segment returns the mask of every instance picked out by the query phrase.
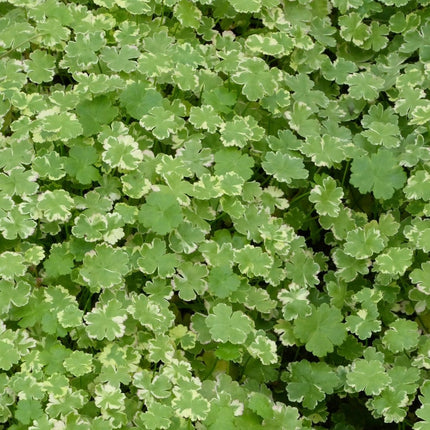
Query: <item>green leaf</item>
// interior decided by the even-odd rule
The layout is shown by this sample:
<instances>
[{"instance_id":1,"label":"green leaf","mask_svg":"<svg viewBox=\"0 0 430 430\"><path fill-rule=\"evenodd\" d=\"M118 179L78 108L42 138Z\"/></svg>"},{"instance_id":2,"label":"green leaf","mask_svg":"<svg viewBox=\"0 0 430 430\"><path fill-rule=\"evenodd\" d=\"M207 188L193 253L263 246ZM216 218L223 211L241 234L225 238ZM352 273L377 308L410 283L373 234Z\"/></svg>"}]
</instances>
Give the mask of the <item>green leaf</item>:
<instances>
[{"instance_id":1,"label":"green leaf","mask_svg":"<svg viewBox=\"0 0 430 430\"><path fill-rule=\"evenodd\" d=\"M128 318L126 312L119 301L114 299L107 302L108 303L96 307L91 312L86 314L84 318L87 324L86 329L89 337L99 339L97 340L107 339L111 341L124 335L125 331L124 321ZM81 369L77 371L83 371Z\"/></svg>"},{"instance_id":2,"label":"green leaf","mask_svg":"<svg viewBox=\"0 0 430 430\"><path fill-rule=\"evenodd\" d=\"M319 357L323 357L329 353L334 351L334 346L341 345L346 337L346 329L344 324L342 323L343 317L339 309L332 307L325 303L318 307L311 305L311 315L299 317L294 321L294 333L301 341L305 343L306 350Z\"/></svg>"},{"instance_id":3,"label":"green leaf","mask_svg":"<svg viewBox=\"0 0 430 430\"><path fill-rule=\"evenodd\" d=\"M421 403L421 407L417 410L416 415L424 421L417 422L414 426L414 430L426 430L429 428L430 420L430 383L426 380L420 388L421 394L422 395L418 397Z\"/></svg>"},{"instance_id":4,"label":"green leaf","mask_svg":"<svg viewBox=\"0 0 430 430\"><path fill-rule=\"evenodd\" d=\"M220 129L222 143L227 147L235 146L242 148L246 146L249 141L258 141L264 136L264 129L258 125L257 121L253 117L249 116L244 117L236 116L231 120L221 124Z\"/></svg>"},{"instance_id":5,"label":"green leaf","mask_svg":"<svg viewBox=\"0 0 430 430\"><path fill-rule=\"evenodd\" d=\"M181 253L190 254L194 252L197 248L199 243L203 241L207 233L207 229L203 227L196 226L189 222L185 221L180 223L178 227L170 233L169 238L169 245L172 250L177 253Z\"/></svg>"},{"instance_id":6,"label":"green leaf","mask_svg":"<svg viewBox=\"0 0 430 430\"><path fill-rule=\"evenodd\" d=\"M354 313L346 317L346 325L349 331L357 335L362 340L370 338L374 332L379 332L381 329L381 323L377 305L377 303L381 300L382 296L380 292L379 295L376 291L368 288L364 288L353 296L354 299L361 304L360 309L356 309Z\"/></svg>"},{"instance_id":7,"label":"green leaf","mask_svg":"<svg viewBox=\"0 0 430 430\"><path fill-rule=\"evenodd\" d=\"M146 202L141 207L139 212L138 219L143 225L143 226L152 230L157 234L164 235L170 232L177 227L182 221L182 217L181 208L174 194L165 188L161 188L160 191L152 191L146 198Z\"/></svg>"},{"instance_id":8,"label":"green leaf","mask_svg":"<svg viewBox=\"0 0 430 430\"><path fill-rule=\"evenodd\" d=\"M112 106L110 97L102 95L93 98L92 100L85 100L77 105L76 110L79 121L83 128L83 134L86 136L91 136L101 131L102 125L110 123L118 114L118 108Z\"/></svg>"},{"instance_id":9,"label":"green leaf","mask_svg":"<svg viewBox=\"0 0 430 430\"><path fill-rule=\"evenodd\" d=\"M325 134L322 136L308 136L299 149L305 155L311 158L314 163L319 166L326 166L331 167L344 160L348 151L348 143L344 140L335 136Z\"/></svg>"},{"instance_id":10,"label":"green leaf","mask_svg":"<svg viewBox=\"0 0 430 430\"><path fill-rule=\"evenodd\" d=\"M138 372L134 374L133 381L134 385L139 388L138 393L139 398L143 399L147 401L153 398L158 399L166 398L170 397L172 385L168 377L164 374L158 374L154 376L147 370L143 370Z\"/></svg>"},{"instance_id":11,"label":"green leaf","mask_svg":"<svg viewBox=\"0 0 430 430\"><path fill-rule=\"evenodd\" d=\"M198 391L194 390L184 390L179 387L174 387L173 392L175 397L172 401L172 405L174 409L179 415L184 418L189 418L194 421L197 420L204 420L206 417L210 409L210 404Z\"/></svg>"},{"instance_id":12,"label":"green leaf","mask_svg":"<svg viewBox=\"0 0 430 430\"><path fill-rule=\"evenodd\" d=\"M429 79L430 43L429 0L288 0L0 0L0 427L16 430L208 429L225 429L392 428L430 429L430 385L425 381L430 367L430 210L428 125L430 120Z\"/></svg>"},{"instance_id":13,"label":"green leaf","mask_svg":"<svg viewBox=\"0 0 430 430\"><path fill-rule=\"evenodd\" d=\"M147 411L143 413L144 412L138 412L135 421L137 425L142 425L146 429L154 430L163 429L168 429L171 425L172 421L170 419L173 413L172 408L168 406L158 402L151 402L147 407Z\"/></svg>"},{"instance_id":14,"label":"green leaf","mask_svg":"<svg viewBox=\"0 0 430 430\"><path fill-rule=\"evenodd\" d=\"M402 187L406 180L406 176L404 171L398 164L392 153L387 150L381 149L375 154L360 157L353 160L351 166L351 183L359 189L361 193L373 192L375 198L382 199L388 199L392 197L395 190Z\"/></svg>"},{"instance_id":15,"label":"green leaf","mask_svg":"<svg viewBox=\"0 0 430 430\"><path fill-rule=\"evenodd\" d=\"M31 60L27 62L28 70L28 76L31 81L40 84L43 82L50 82L54 74L55 64L55 57L52 56L43 51L39 50L35 50L29 56Z\"/></svg>"},{"instance_id":16,"label":"green leaf","mask_svg":"<svg viewBox=\"0 0 430 430\"><path fill-rule=\"evenodd\" d=\"M379 122L373 122L368 126L368 130L362 132L362 135L368 138L369 142L375 145L381 145L388 149L398 147L400 144L400 131L397 125L395 124Z\"/></svg>"},{"instance_id":17,"label":"green leaf","mask_svg":"<svg viewBox=\"0 0 430 430\"><path fill-rule=\"evenodd\" d=\"M382 273L391 274L403 275L412 263L413 251L409 248L392 247L386 249L383 253L378 255L375 260L374 269Z\"/></svg>"},{"instance_id":18,"label":"green leaf","mask_svg":"<svg viewBox=\"0 0 430 430\"><path fill-rule=\"evenodd\" d=\"M233 344L241 344L245 342L249 333L253 330L253 325L252 320L240 311L235 311L233 312L231 307L223 303L219 303L212 309L212 313L206 317L206 324L213 340L215 341L224 343L229 342Z\"/></svg>"},{"instance_id":19,"label":"green leaf","mask_svg":"<svg viewBox=\"0 0 430 430\"><path fill-rule=\"evenodd\" d=\"M346 379L348 386L356 392L364 391L368 395L377 395L381 393L386 386L390 383L391 379L386 372L382 363L377 360L359 359L353 361L350 372L346 373Z\"/></svg>"},{"instance_id":20,"label":"green leaf","mask_svg":"<svg viewBox=\"0 0 430 430\"><path fill-rule=\"evenodd\" d=\"M110 136L103 141L104 152L102 154L102 159L113 168L116 167L123 170L135 170L143 159L143 155L138 146L137 142L130 136L126 135L116 137Z\"/></svg>"},{"instance_id":21,"label":"green leaf","mask_svg":"<svg viewBox=\"0 0 430 430\"><path fill-rule=\"evenodd\" d=\"M107 229L107 219L104 215L95 213L88 216L86 214L82 214L75 218L75 224L72 228L72 232L76 237L81 238L88 242L93 242L101 240L103 238L103 234Z\"/></svg>"},{"instance_id":22,"label":"green leaf","mask_svg":"<svg viewBox=\"0 0 430 430\"><path fill-rule=\"evenodd\" d=\"M105 244L98 244L93 251L86 253L83 260L83 264L79 271L80 275L84 281L89 287L92 292L98 292L102 289L111 287L120 284L123 280L123 276L129 271L128 262L128 255L122 250L114 248Z\"/></svg>"},{"instance_id":23,"label":"green leaf","mask_svg":"<svg viewBox=\"0 0 430 430\"><path fill-rule=\"evenodd\" d=\"M101 31L97 31L88 34L86 37L83 33L77 33L75 41L69 41L65 49L65 54L60 63L61 67L66 68L73 72L84 70L97 63L98 59L96 52L103 47L106 42Z\"/></svg>"},{"instance_id":24,"label":"green leaf","mask_svg":"<svg viewBox=\"0 0 430 430\"><path fill-rule=\"evenodd\" d=\"M174 314L169 309L169 303L162 298L148 297L142 294L133 297L133 304L129 306L129 311L135 319L139 321L141 325L146 327L154 332L158 334L165 333L174 321Z\"/></svg>"},{"instance_id":25,"label":"green leaf","mask_svg":"<svg viewBox=\"0 0 430 430\"><path fill-rule=\"evenodd\" d=\"M417 27L405 32L404 37L405 43L401 47L401 51L410 53L418 50L421 61L425 62L429 60L428 45L428 36L430 33L430 27L427 23L420 27L418 31Z\"/></svg>"},{"instance_id":26,"label":"green leaf","mask_svg":"<svg viewBox=\"0 0 430 430\"><path fill-rule=\"evenodd\" d=\"M74 200L67 191L63 190L55 190L53 191L46 191L38 196L38 208L42 213L45 219L50 222L57 221L61 221L65 222L69 220L71 216L71 210L74 206Z\"/></svg>"},{"instance_id":27,"label":"green leaf","mask_svg":"<svg viewBox=\"0 0 430 430\"><path fill-rule=\"evenodd\" d=\"M0 189L5 193L10 196L18 195L21 196L29 196L36 193L39 187L36 182L37 176L33 171L26 170L22 167L16 167L11 170L6 174L0 174Z\"/></svg>"},{"instance_id":28,"label":"green leaf","mask_svg":"<svg viewBox=\"0 0 430 430\"><path fill-rule=\"evenodd\" d=\"M151 109L147 114L143 115L140 121L141 126L150 131L152 131L152 133L157 139L162 140L168 138L172 134L178 132L183 125L183 119L175 115L172 111L160 106L156 106Z\"/></svg>"},{"instance_id":29,"label":"green leaf","mask_svg":"<svg viewBox=\"0 0 430 430\"><path fill-rule=\"evenodd\" d=\"M345 58L339 57L332 63L329 61L323 61L321 69L322 73L325 79L331 80L335 80L339 84L345 84L348 76L353 73L357 71L357 66L354 62L346 60Z\"/></svg>"},{"instance_id":30,"label":"green leaf","mask_svg":"<svg viewBox=\"0 0 430 430\"><path fill-rule=\"evenodd\" d=\"M249 245L245 245L242 249L235 251L234 257L236 262L238 263L239 269L242 273L251 276L267 276L272 265L273 261L270 256L259 248Z\"/></svg>"},{"instance_id":31,"label":"green leaf","mask_svg":"<svg viewBox=\"0 0 430 430\"><path fill-rule=\"evenodd\" d=\"M207 263L212 266L219 266L232 265L234 253L231 243L222 243L221 245L216 242L212 241L205 241L199 245L199 250L202 254Z\"/></svg>"},{"instance_id":32,"label":"green leaf","mask_svg":"<svg viewBox=\"0 0 430 430\"><path fill-rule=\"evenodd\" d=\"M95 147L84 144L76 144L69 150L69 156L65 161L65 171L80 183L85 185L100 179L99 171L92 165L100 158Z\"/></svg>"},{"instance_id":33,"label":"green leaf","mask_svg":"<svg viewBox=\"0 0 430 430\"><path fill-rule=\"evenodd\" d=\"M154 106L161 106L163 98L159 92L148 83L144 81L137 82L134 82L127 86L122 92L120 96L120 104L125 107L129 115L136 119L140 119L144 115L148 113Z\"/></svg>"},{"instance_id":34,"label":"green leaf","mask_svg":"<svg viewBox=\"0 0 430 430\"><path fill-rule=\"evenodd\" d=\"M27 165L31 162L34 157L34 150L33 146L30 141L24 140L12 140L5 145L0 151L0 165L5 171L9 171L15 167Z\"/></svg>"},{"instance_id":35,"label":"green leaf","mask_svg":"<svg viewBox=\"0 0 430 430\"><path fill-rule=\"evenodd\" d=\"M336 182L332 177L328 177L323 180L322 185L317 185L311 190L309 198L310 201L315 204L315 208L320 215L327 215L332 217L336 217L339 213L340 209L341 200L343 196L343 189L339 187L336 187Z\"/></svg>"},{"instance_id":36,"label":"green leaf","mask_svg":"<svg viewBox=\"0 0 430 430\"><path fill-rule=\"evenodd\" d=\"M200 107L195 107L193 106L190 110L190 114L189 119L190 123L194 125L198 129L202 129L207 130L211 133L213 133L221 126L222 122L221 117L218 115L213 107L209 105L204 105Z\"/></svg>"},{"instance_id":37,"label":"green leaf","mask_svg":"<svg viewBox=\"0 0 430 430\"><path fill-rule=\"evenodd\" d=\"M250 59L246 59L239 63L238 71L232 75L232 80L236 83L243 85L242 90L243 94L251 101L255 101L267 95L272 95L278 87L277 81L279 77L278 70L274 68L270 69L262 59L258 58L254 58ZM254 5L260 1L258 0L251 0L246 2L247 7L251 6L254 1ZM231 2L243 2L245 5L245 0L228 0Z\"/></svg>"},{"instance_id":38,"label":"green leaf","mask_svg":"<svg viewBox=\"0 0 430 430\"><path fill-rule=\"evenodd\" d=\"M66 275L71 273L74 266L74 257L71 252L69 244L65 243L60 244L53 244L50 249L50 253L48 257L44 262L44 267L46 272L46 276L49 277L55 278L62 275Z\"/></svg>"},{"instance_id":39,"label":"green leaf","mask_svg":"<svg viewBox=\"0 0 430 430\"><path fill-rule=\"evenodd\" d=\"M160 277L170 277L174 274L177 261L176 254L166 253L166 246L165 241L155 237L151 244L143 244L139 252L140 256L137 261L138 268L144 273L151 274L157 270Z\"/></svg>"},{"instance_id":40,"label":"green leaf","mask_svg":"<svg viewBox=\"0 0 430 430\"><path fill-rule=\"evenodd\" d=\"M202 148L202 144L198 141L190 140L183 145L177 152L177 158L181 159L184 166L190 170L198 177L202 176L205 173L207 173L207 167L211 165L214 157L210 149L208 148Z\"/></svg>"},{"instance_id":41,"label":"green leaf","mask_svg":"<svg viewBox=\"0 0 430 430\"><path fill-rule=\"evenodd\" d=\"M117 50L115 47L107 47L103 48L100 55L101 59L105 62L110 69L115 72L119 72L123 71L128 73L134 71L137 66L137 62L132 60L139 57L140 53L138 49L134 46L128 46L126 45Z\"/></svg>"},{"instance_id":42,"label":"green leaf","mask_svg":"<svg viewBox=\"0 0 430 430\"><path fill-rule=\"evenodd\" d=\"M280 182L291 183L295 179L306 179L308 176L308 172L305 168L302 158L292 156L279 152L267 152L262 165L267 174L271 175Z\"/></svg>"},{"instance_id":43,"label":"green leaf","mask_svg":"<svg viewBox=\"0 0 430 430\"><path fill-rule=\"evenodd\" d=\"M278 56L282 53L287 53L292 49L293 45L292 39L285 37L281 38L281 34L275 32L273 33L269 33L265 36L258 34L253 34L247 37L246 42L246 47L251 51L257 53L262 53L266 55Z\"/></svg>"},{"instance_id":44,"label":"green leaf","mask_svg":"<svg viewBox=\"0 0 430 430\"><path fill-rule=\"evenodd\" d=\"M5 239L12 240L17 238L19 236L22 240L32 235L34 232L37 224L31 217L24 208L24 204L20 204L11 208L12 209L0 217L0 230Z\"/></svg>"},{"instance_id":45,"label":"green leaf","mask_svg":"<svg viewBox=\"0 0 430 430\"><path fill-rule=\"evenodd\" d=\"M121 177L122 187L124 194L130 197L135 199L139 199L146 194L151 190L151 183L149 179L145 177L146 170L144 163L141 163L136 170L129 173L123 174Z\"/></svg>"},{"instance_id":46,"label":"green leaf","mask_svg":"<svg viewBox=\"0 0 430 430\"><path fill-rule=\"evenodd\" d=\"M231 5L237 12L252 13L259 12L261 8L262 2L261 0L249 0L251 1L243 0L228 0Z\"/></svg>"},{"instance_id":47,"label":"green leaf","mask_svg":"<svg viewBox=\"0 0 430 430\"><path fill-rule=\"evenodd\" d=\"M202 98L204 103L212 106L217 113L222 113L226 114L232 111L231 107L236 103L237 98L236 94L223 86L214 88L203 91Z\"/></svg>"},{"instance_id":48,"label":"green leaf","mask_svg":"<svg viewBox=\"0 0 430 430\"><path fill-rule=\"evenodd\" d=\"M120 0L118 3L129 12L136 15L142 14L146 15L151 14L151 10L152 10L150 3L148 0ZM107 7L111 7L113 6L109 6ZM107 0L102 0L105 1Z\"/></svg>"},{"instance_id":49,"label":"green leaf","mask_svg":"<svg viewBox=\"0 0 430 430\"><path fill-rule=\"evenodd\" d=\"M349 86L349 93L353 99L364 99L368 101L374 100L378 97L379 93L382 89L384 84L384 80L370 72L366 71L368 72L354 73L347 77L346 82Z\"/></svg>"},{"instance_id":50,"label":"green leaf","mask_svg":"<svg viewBox=\"0 0 430 430\"><path fill-rule=\"evenodd\" d=\"M17 337L16 333L10 330L6 329L3 322L0 325L0 369L7 371L15 364L17 364L20 360L21 356L17 349L15 345L16 337Z\"/></svg>"},{"instance_id":51,"label":"green leaf","mask_svg":"<svg viewBox=\"0 0 430 430\"><path fill-rule=\"evenodd\" d=\"M93 367L92 362L92 355L79 350L72 352L70 356L64 361L64 366L67 371L71 373L75 376L79 377L92 371Z\"/></svg>"},{"instance_id":52,"label":"green leaf","mask_svg":"<svg viewBox=\"0 0 430 430\"><path fill-rule=\"evenodd\" d=\"M31 399L23 399L18 401L17 408L15 412L15 416L21 423L25 425L29 425L35 419L42 417L43 413L41 402L37 400Z\"/></svg>"},{"instance_id":53,"label":"green leaf","mask_svg":"<svg viewBox=\"0 0 430 430\"><path fill-rule=\"evenodd\" d=\"M403 319L399 319L390 324L389 329L385 333L382 339L384 345L391 351L395 353L403 351L408 351L412 350L416 348L418 344L419 338L418 326L415 322Z\"/></svg>"},{"instance_id":54,"label":"green leaf","mask_svg":"<svg viewBox=\"0 0 430 430\"><path fill-rule=\"evenodd\" d=\"M340 28L340 34L343 39L347 41L352 41L355 45L359 46L363 45L366 40L370 37L370 30L368 26L363 23L361 18L359 14L355 12L352 12L347 15L341 16L339 20ZM359 4L361 5L361 0L359 0ZM345 11L342 12L345 13Z\"/></svg>"},{"instance_id":55,"label":"green leaf","mask_svg":"<svg viewBox=\"0 0 430 430\"><path fill-rule=\"evenodd\" d=\"M220 266L214 267L210 270L208 278L208 290L213 296L221 298L225 298L229 297L232 292L236 291L239 287L241 279L237 274L235 274L230 266L226 265L227 266Z\"/></svg>"},{"instance_id":56,"label":"green leaf","mask_svg":"<svg viewBox=\"0 0 430 430\"><path fill-rule=\"evenodd\" d=\"M430 118L430 103L428 103L428 100L424 100L426 101L421 102L421 104L413 109L411 116L412 116L410 123L414 125L422 125L428 123L428 122Z\"/></svg>"},{"instance_id":57,"label":"green leaf","mask_svg":"<svg viewBox=\"0 0 430 430\"><path fill-rule=\"evenodd\" d=\"M49 110L41 112L38 116L33 133L33 139L38 142L60 140L68 141L79 136L83 133L83 129L76 115L68 112L59 112L57 107Z\"/></svg>"},{"instance_id":58,"label":"green leaf","mask_svg":"<svg viewBox=\"0 0 430 430\"><path fill-rule=\"evenodd\" d=\"M337 267L336 276L339 279L348 282L350 282L357 278L358 274L366 275L369 272L370 260L366 259L359 260L354 257L347 254L340 248L336 248L332 255L332 259L336 266Z\"/></svg>"},{"instance_id":59,"label":"green leaf","mask_svg":"<svg viewBox=\"0 0 430 430\"><path fill-rule=\"evenodd\" d=\"M408 240L418 249L422 249L425 253L430 251L429 243L430 231L430 223L428 219L423 220L419 218L414 218L409 225L405 226L404 233Z\"/></svg>"},{"instance_id":60,"label":"green leaf","mask_svg":"<svg viewBox=\"0 0 430 430\"><path fill-rule=\"evenodd\" d=\"M420 269L417 268L412 271L409 277L413 283L417 284L418 290L423 292L426 294L430 294L430 262L423 262Z\"/></svg>"},{"instance_id":61,"label":"green leaf","mask_svg":"<svg viewBox=\"0 0 430 430\"><path fill-rule=\"evenodd\" d=\"M379 230L375 225L369 223L362 227L351 231L347 234L346 241L344 248L345 253L357 259L362 259L370 257L375 253L378 253L383 250L386 244L384 238Z\"/></svg>"},{"instance_id":62,"label":"green leaf","mask_svg":"<svg viewBox=\"0 0 430 430\"><path fill-rule=\"evenodd\" d=\"M327 394L332 394L334 390L340 383L340 379L329 365L323 362L313 363L306 360L300 360L302 361L290 363L288 367L290 374L288 378L287 389L289 401L301 402L305 408L314 409L318 403L324 400Z\"/></svg>"},{"instance_id":63,"label":"green leaf","mask_svg":"<svg viewBox=\"0 0 430 430\"><path fill-rule=\"evenodd\" d=\"M286 320L290 321L295 319L299 316L305 317L311 313L311 308L310 303L308 298L309 292L306 288L301 287L297 284L291 283L288 288L288 290L282 289L278 294L278 299L283 303L282 310L283 316Z\"/></svg>"},{"instance_id":64,"label":"green leaf","mask_svg":"<svg viewBox=\"0 0 430 430\"><path fill-rule=\"evenodd\" d=\"M194 183L192 192L189 193L197 199L205 200L209 200L221 196L222 192L220 184L220 178L209 174L203 174L200 179L200 180Z\"/></svg>"},{"instance_id":65,"label":"green leaf","mask_svg":"<svg viewBox=\"0 0 430 430\"><path fill-rule=\"evenodd\" d=\"M23 276L27 269L24 258L21 254L14 252L7 251L0 254L0 274L1 278L8 280L12 280L18 277Z\"/></svg>"},{"instance_id":66,"label":"green leaf","mask_svg":"<svg viewBox=\"0 0 430 430\"><path fill-rule=\"evenodd\" d=\"M262 335L257 335L254 340L247 348L248 351L252 357L257 358L261 361L263 365L267 365L274 364L278 362L277 349L276 343L267 337Z\"/></svg>"},{"instance_id":67,"label":"green leaf","mask_svg":"<svg viewBox=\"0 0 430 430\"><path fill-rule=\"evenodd\" d=\"M402 391L398 391L391 389L385 389L381 394L369 403L372 407L379 415L383 416L386 423L394 422L398 423L403 421L407 414L407 407L409 402L409 398L406 392Z\"/></svg>"},{"instance_id":68,"label":"green leaf","mask_svg":"<svg viewBox=\"0 0 430 430\"><path fill-rule=\"evenodd\" d=\"M183 91L197 91L199 81L196 70L192 65L178 64L173 74L173 80L176 85Z\"/></svg>"},{"instance_id":69,"label":"green leaf","mask_svg":"<svg viewBox=\"0 0 430 430\"><path fill-rule=\"evenodd\" d=\"M406 185L403 190L405 195L408 199L421 199L425 201L430 201L430 189L429 185L430 181L430 173L424 170L417 170L414 174L410 176L408 180Z\"/></svg>"},{"instance_id":70,"label":"green leaf","mask_svg":"<svg viewBox=\"0 0 430 430\"><path fill-rule=\"evenodd\" d=\"M32 167L39 177L46 178L56 181L64 177L66 173L65 174L64 165L65 157L60 157L57 152L53 151L41 157L37 157L33 160Z\"/></svg>"},{"instance_id":71,"label":"green leaf","mask_svg":"<svg viewBox=\"0 0 430 430\"><path fill-rule=\"evenodd\" d=\"M300 249L292 254L289 260L285 265L287 276L290 279L296 284L302 287L311 286L315 285L319 283L318 274L320 272L320 268L313 255L308 251Z\"/></svg>"},{"instance_id":72,"label":"green leaf","mask_svg":"<svg viewBox=\"0 0 430 430\"><path fill-rule=\"evenodd\" d=\"M196 29L199 27L202 15L201 11L191 1L187 0L180 0L176 4L174 8L174 15L184 27L190 27Z\"/></svg>"},{"instance_id":73,"label":"green leaf","mask_svg":"<svg viewBox=\"0 0 430 430\"><path fill-rule=\"evenodd\" d=\"M96 385L95 390L95 395L94 397L95 405L102 410L120 410L124 409L124 405L125 395L121 392L119 388L115 387L109 383L102 385Z\"/></svg>"},{"instance_id":74,"label":"green leaf","mask_svg":"<svg viewBox=\"0 0 430 430\"><path fill-rule=\"evenodd\" d=\"M10 310L11 306L20 307L24 306L28 303L30 295L31 289L31 285L24 281L19 281L16 283L10 280L6 280L2 279L0 282L0 301L1 305L0 309L0 313L6 314Z\"/></svg>"}]
</instances>

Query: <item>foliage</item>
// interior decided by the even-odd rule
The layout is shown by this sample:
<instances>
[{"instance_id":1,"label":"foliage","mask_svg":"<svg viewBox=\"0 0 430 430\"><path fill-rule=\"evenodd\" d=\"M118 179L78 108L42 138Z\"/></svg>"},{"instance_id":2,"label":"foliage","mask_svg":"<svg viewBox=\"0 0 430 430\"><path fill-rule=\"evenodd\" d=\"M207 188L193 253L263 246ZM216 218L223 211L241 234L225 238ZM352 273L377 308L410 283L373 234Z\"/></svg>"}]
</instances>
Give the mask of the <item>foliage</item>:
<instances>
[{"instance_id":1,"label":"foliage","mask_svg":"<svg viewBox=\"0 0 430 430\"><path fill-rule=\"evenodd\" d=\"M274 429L430 429L430 153L429 149L430 99L430 2L421 0L0 0L0 428L13 430L84 429Z\"/></svg>"}]
</instances>

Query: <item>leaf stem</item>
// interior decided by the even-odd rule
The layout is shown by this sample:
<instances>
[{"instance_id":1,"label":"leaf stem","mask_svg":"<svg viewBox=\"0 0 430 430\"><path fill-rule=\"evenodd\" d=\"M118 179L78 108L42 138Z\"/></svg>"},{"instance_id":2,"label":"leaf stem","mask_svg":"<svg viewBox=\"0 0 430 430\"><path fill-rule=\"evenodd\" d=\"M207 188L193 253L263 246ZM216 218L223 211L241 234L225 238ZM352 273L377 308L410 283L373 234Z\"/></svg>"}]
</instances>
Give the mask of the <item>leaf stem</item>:
<instances>
[{"instance_id":1,"label":"leaf stem","mask_svg":"<svg viewBox=\"0 0 430 430\"><path fill-rule=\"evenodd\" d=\"M8 55L20 47L31 41L36 38L40 36L40 34L36 34L34 35L28 39L27 39L16 46L6 51L2 54L0 55L0 59L1 59Z\"/></svg>"},{"instance_id":2,"label":"leaf stem","mask_svg":"<svg viewBox=\"0 0 430 430\"><path fill-rule=\"evenodd\" d=\"M294 197L293 198L289 203L290 203L290 205L294 202L295 202L302 199L303 198L310 194L310 191L308 191L298 196Z\"/></svg>"},{"instance_id":3,"label":"leaf stem","mask_svg":"<svg viewBox=\"0 0 430 430\"><path fill-rule=\"evenodd\" d=\"M241 380L245 372L246 368L247 365L251 358L250 354L245 361L242 366L241 372L238 378L237 378L239 382Z\"/></svg>"},{"instance_id":4,"label":"leaf stem","mask_svg":"<svg viewBox=\"0 0 430 430\"><path fill-rule=\"evenodd\" d=\"M164 13L165 3L164 5L164 0L162 0L161 5L162 3L161 14L160 27L164 25L165 18Z\"/></svg>"},{"instance_id":5,"label":"leaf stem","mask_svg":"<svg viewBox=\"0 0 430 430\"><path fill-rule=\"evenodd\" d=\"M297 361L297 359L299 355L301 349L300 346L297 346L297 347L294 357L293 361Z\"/></svg>"},{"instance_id":6,"label":"leaf stem","mask_svg":"<svg viewBox=\"0 0 430 430\"><path fill-rule=\"evenodd\" d=\"M69 241L70 235L70 226L67 224L66 223L64 227L65 229L66 241Z\"/></svg>"},{"instance_id":7,"label":"leaf stem","mask_svg":"<svg viewBox=\"0 0 430 430\"><path fill-rule=\"evenodd\" d=\"M349 167L350 162L349 158L346 163L342 179L341 185L343 186L345 181L347 172Z\"/></svg>"},{"instance_id":8,"label":"leaf stem","mask_svg":"<svg viewBox=\"0 0 430 430\"><path fill-rule=\"evenodd\" d=\"M226 215L229 215L225 212L222 212L212 221L215 222L222 218Z\"/></svg>"},{"instance_id":9,"label":"leaf stem","mask_svg":"<svg viewBox=\"0 0 430 430\"><path fill-rule=\"evenodd\" d=\"M104 73L101 66L100 61L97 62L97 63L99 71L100 71L100 74L104 74Z\"/></svg>"},{"instance_id":10,"label":"leaf stem","mask_svg":"<svg viewBox=\"0 0 430 430\"><path fill-rule=\"evenodd\" d=\"M177 22L176 23L173 29L172 36L173 38L175 35L179 25L179 21Z\"/></svg>"},{"instance_id":11,"label":"leaf stem","mask_svg":"<svg viewBox=\"0 0 430 430\"><path fill-rule=\"evenodd\" d=\"M427 334L429 333L423 321L418 313L417 314L417 320L418 320L423 331Z\"/></svg>"},{"instance_id":12,"label":"leaf stem","mask_svg":"<svg viewBox=\"0 0 430 430\"><path fill-rule=\"evenodd\" d=\"M204 375L203 380L205 380L209 378L212 374L215 369L217 364L219 360L217 357L216 357L211 367Z\"/></svg>"},{"instance_id":13,"label":"leaf stem","mask_svg":"<svg viewBox=\"0 0 430 430\"><path fill-rule=\"evenodd\" d=\"M306 217L303 221L303 225L304 224L309 221L314 220L319 218L319 215L314 215L316 216L310 216Z\"/></svg>"},{"instance_id":14,"label":"leaf stem","mask_svg":"<svg viewBox=\"0 0 430 430\"><path fill-rule=\"evenodd\" d=\"M273 179L272 176L268 175L267 175L264 180L259 184L262 186L264 186L265 185Z\"/></svg>"},{"instance_id":15,"label":"leaf stem","mask_svg":"<svg viewBox=\"0 0 430 430\"><path fill-rule=\"evenodd\" d=\"M248 101L248 102L245 106L241 113L242 117L248 109L251 103L251 101Z\"/></svg>"}]
</instances>

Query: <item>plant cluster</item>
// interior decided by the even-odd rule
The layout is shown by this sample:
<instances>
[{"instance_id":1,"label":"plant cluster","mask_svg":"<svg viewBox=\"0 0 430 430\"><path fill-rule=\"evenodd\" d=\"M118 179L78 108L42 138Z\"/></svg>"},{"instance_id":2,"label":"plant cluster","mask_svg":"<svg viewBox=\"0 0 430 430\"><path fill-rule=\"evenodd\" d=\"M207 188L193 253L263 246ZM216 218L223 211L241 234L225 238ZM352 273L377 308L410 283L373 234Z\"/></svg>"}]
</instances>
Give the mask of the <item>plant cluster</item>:
<instances>
[{"instance_id":1,"label":"plant cluster","mask_svg":"<svg viewBox=\"0 0 430 430\"><path fill-rule=\"evenodd\" d=\"M227 429L430 429L430 142L430 0L0 0L0 428L14 430Z\"/></svg>"}]
</instances>

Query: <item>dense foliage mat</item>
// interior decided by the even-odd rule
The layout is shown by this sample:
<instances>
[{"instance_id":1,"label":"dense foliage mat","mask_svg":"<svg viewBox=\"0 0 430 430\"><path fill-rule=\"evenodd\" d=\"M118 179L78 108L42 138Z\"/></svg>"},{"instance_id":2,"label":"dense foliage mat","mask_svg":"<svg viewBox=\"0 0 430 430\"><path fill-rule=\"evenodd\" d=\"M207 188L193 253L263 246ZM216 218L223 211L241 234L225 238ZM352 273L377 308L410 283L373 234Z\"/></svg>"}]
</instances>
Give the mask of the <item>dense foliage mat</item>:
<instances>
[{"instance_id":1,"label":"dense foliage mat","mask_svg":"<svg viewBox=\"0 0 430 430\"><path fill-rule=\"evenodd\" d=\"M0 428L18 430L217 429L430 429L430 145L430 9L428 0L75 0L0 0Z\"/></svg>"}]
</instances>

